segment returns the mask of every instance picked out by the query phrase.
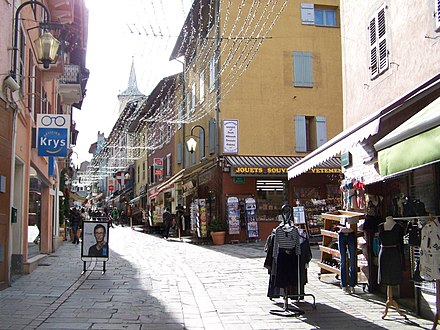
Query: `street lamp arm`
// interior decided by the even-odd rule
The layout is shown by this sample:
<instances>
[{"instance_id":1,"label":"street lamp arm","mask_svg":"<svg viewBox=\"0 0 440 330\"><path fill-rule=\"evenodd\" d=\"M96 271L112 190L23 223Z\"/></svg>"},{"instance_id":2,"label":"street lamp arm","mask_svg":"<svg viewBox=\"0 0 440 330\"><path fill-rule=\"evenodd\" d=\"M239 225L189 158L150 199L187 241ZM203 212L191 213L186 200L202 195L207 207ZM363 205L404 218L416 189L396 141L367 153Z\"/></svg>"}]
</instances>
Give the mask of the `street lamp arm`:
<instances>
[{"instance_id":1,"label":"street lamp arm","mask_svg":"<svg viewBox=\"0 0 440 330\"><path fill-rule=\"evenodd\" d=\"M19 6L16 11L15 16L14 28L15 28L14 34L13 55L13 68L11 74L15 81L16 80L18 53L18 37L19 33L18 28L19 15L21 10L26 6L30 4L40 5L45 12L46 16L46 22L50 22L50 13L48 9L43 3L36 1L26 1Z\"/></svg>"},{"instance_id":2,"label":"street lamp arm","mask_svg":"<svg viewBox=\"0 0 440 330\"><path fill-rule=\"evenodd\" d=\"M202 126L198 125L196 125L192 127L190 133L191 138L187 141L187 144L189 152L192 153L195 151L196 145L197 144L193 137L194 136L194 132L193 134L195 128L199 128L200 129L202 133L200 138L203 148L205 145L205 130Z\"/></svg>"}]
</instances>

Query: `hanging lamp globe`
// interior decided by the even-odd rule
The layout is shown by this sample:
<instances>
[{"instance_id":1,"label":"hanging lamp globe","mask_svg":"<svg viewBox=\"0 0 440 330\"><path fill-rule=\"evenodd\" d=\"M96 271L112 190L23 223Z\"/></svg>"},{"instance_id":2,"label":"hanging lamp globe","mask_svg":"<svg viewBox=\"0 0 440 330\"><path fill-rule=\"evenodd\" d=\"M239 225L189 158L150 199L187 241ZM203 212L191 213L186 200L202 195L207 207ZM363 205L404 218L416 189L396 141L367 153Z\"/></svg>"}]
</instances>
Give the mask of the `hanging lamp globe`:
<instances>
[{"instance_id":1,"label":"hanging lamp globe","mask_svg":"<svg viewBox=\"0 0 440 330\"><path fill-rule=\"evenodd\" d=\"M50 64L56 63L57 58L57 54L60 43L51 33L46 31L39 38L34 41L35 45L36 53L38 60L43 63L43 68L48 69Z\"/></svg>"}]
</instances>

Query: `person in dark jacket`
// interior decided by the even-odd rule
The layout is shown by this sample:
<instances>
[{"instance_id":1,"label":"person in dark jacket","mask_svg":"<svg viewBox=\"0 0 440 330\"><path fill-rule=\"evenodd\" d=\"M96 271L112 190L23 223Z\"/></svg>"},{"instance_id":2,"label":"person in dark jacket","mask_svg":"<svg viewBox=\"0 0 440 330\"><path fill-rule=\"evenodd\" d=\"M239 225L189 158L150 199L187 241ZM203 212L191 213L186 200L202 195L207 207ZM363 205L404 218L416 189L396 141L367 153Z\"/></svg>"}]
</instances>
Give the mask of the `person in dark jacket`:
<instances>
[{"instance_id":1,"label":"person in dark jacket","mask_svg":"<svg viewBox=\"0 0 440 330\"><path fill-rule=\"evenodd\" d=\"M163 238L168 239L169 235L170 228L172 224L173 220L173 216L170 212L170 210L169 208L165 208L165 210L163 214L163 219L164 227L163 234Z\"/></svg>"},{"instance_id":2,"label":"person in dark jacket","mask_svg":"<svg viewBox=\"0 0 440 330\"><path fill-rule=\"evenodd\" d=\"M79 244L78 230L80 227L81 222L80 211L75 208L73 208L70 213L70 219L74 238L72 244Z\"/></svg>"}]
</instances>

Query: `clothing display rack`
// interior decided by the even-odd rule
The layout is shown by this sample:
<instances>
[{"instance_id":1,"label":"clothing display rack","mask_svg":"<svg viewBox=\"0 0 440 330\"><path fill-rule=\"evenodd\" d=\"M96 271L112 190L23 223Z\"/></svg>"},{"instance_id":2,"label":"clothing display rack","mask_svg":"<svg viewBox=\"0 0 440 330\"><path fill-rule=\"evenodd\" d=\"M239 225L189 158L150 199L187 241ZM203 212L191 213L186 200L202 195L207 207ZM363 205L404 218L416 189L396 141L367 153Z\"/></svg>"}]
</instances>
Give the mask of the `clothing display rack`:
<instances>
[{"instance_id":1,"label":"clothing display rack","mask_svg":"<svg viewBox=\"0 0 440 330\"><path fill-rule=\"evenodd\" d=\"M316 309L315 297L313 294L309 294L301 293L300 257L301 256L297 255L297 294L289 294L289 290L287 286L283 288L283 295L284 301L282 310L270 310L270 314L287 317L304 315L302 314L306 313L302 310L297 308L293 309L289 307L289 298L296 299L297 303L300 299L304 299L307 295L313 298L313 309ZM281 209L281 213L283 220L282 226L286 233L287 238L287 232L293 231L293 208L287 204L284 204Z\"/></svg>"}]
</instances>

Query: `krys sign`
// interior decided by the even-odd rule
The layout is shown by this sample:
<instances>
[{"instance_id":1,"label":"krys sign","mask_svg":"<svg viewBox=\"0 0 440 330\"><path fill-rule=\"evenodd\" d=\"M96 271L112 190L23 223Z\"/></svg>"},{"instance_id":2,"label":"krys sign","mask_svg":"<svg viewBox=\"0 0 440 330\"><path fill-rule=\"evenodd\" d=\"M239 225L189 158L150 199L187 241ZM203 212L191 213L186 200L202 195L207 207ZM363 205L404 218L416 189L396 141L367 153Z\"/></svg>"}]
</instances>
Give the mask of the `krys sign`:
<instances>
[{"instance_id":1,"label":"krys sign","mask_svg":"<svg viewBox=\"0 0 440 330\"><path fill-rule=\"evenodd\" d=\"M67 157L69 142L70 120L70 115L54 114L37 114L37 140L38 156L50 156Z\"/></svg>"}]
</instances>

